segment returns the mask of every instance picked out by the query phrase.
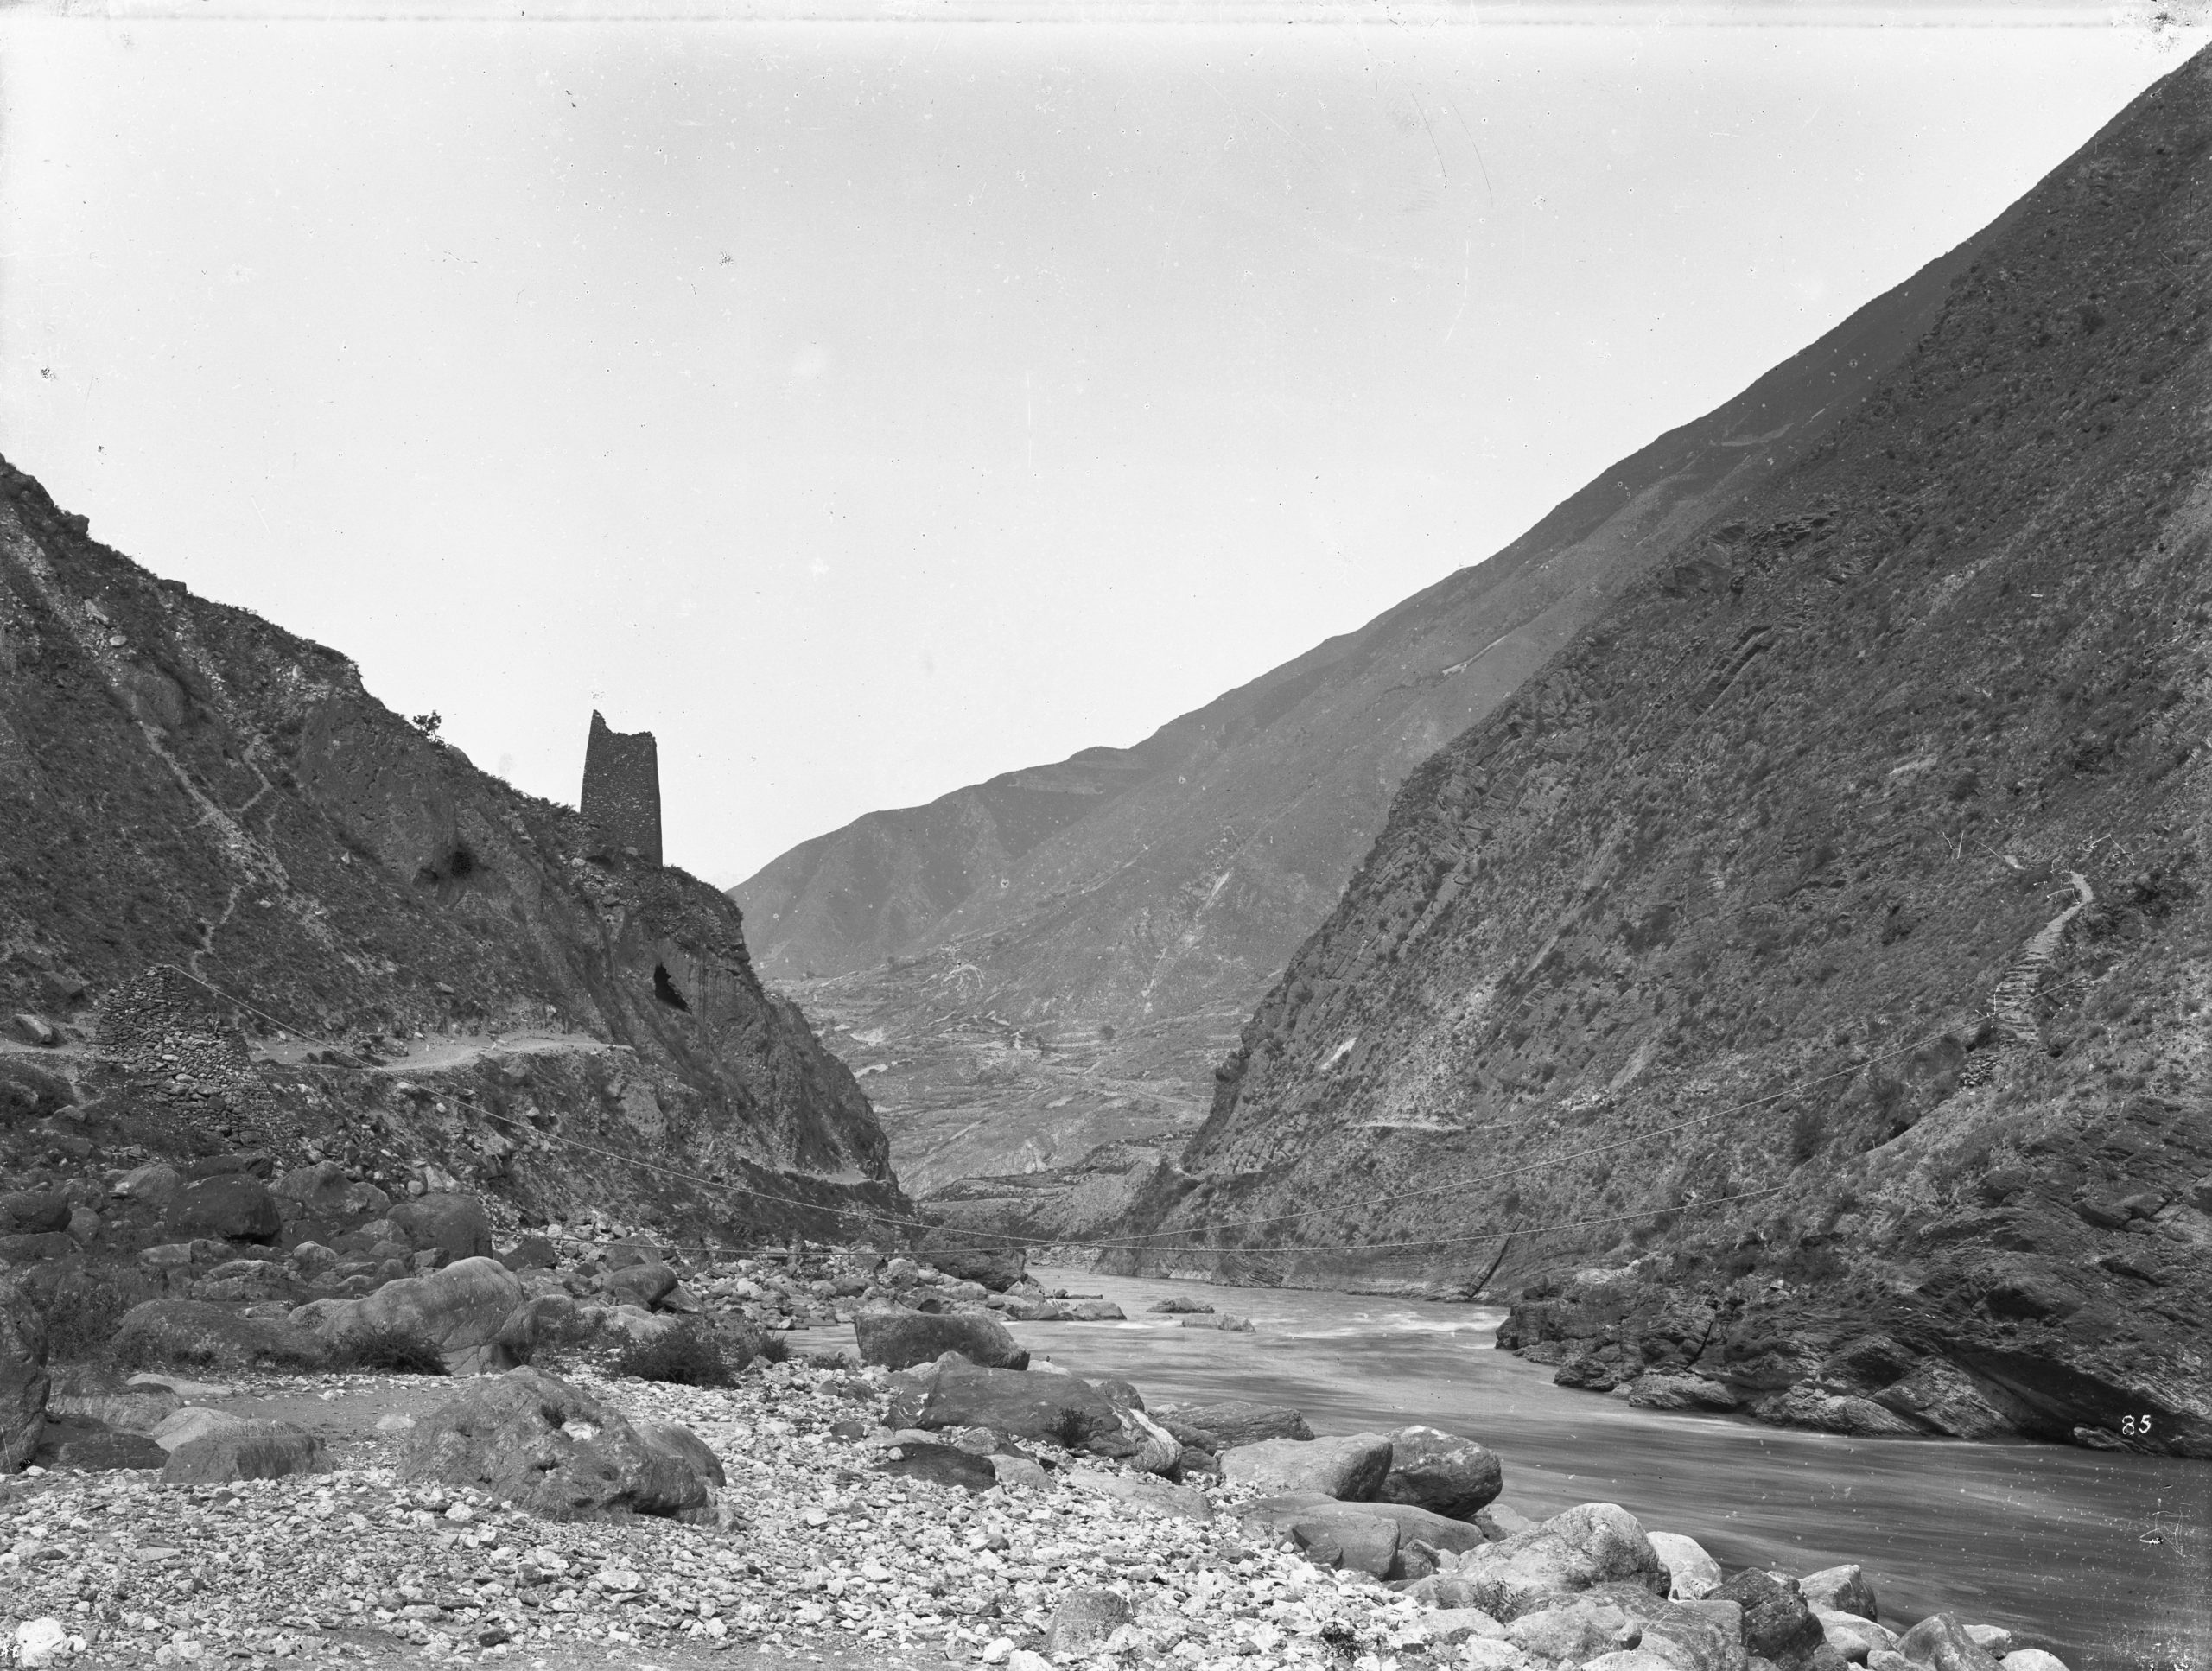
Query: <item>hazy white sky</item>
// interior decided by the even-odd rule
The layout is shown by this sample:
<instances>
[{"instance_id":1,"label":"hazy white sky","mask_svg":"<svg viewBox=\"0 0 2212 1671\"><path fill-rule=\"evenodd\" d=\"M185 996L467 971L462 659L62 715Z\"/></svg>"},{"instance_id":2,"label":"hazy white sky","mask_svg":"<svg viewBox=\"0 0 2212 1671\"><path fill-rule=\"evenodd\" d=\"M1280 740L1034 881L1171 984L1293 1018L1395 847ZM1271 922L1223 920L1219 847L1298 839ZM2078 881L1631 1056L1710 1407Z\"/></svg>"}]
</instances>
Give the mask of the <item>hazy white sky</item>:
<instances>
[{"instance_id":1,"label":"hazy white sky","mask_svg":"<svg viewBox=\"0 0 2212 1671\"><path fill-rule=\"evenodd\" d=\"M402 712L438 708L453 741L524 789L574 802L589 710L659 734L670 859L724 883L856 815L1102 742L1122 744L1500 546L1608 462L1712 406L1996 213L2203 37L2022 26L2013 8L1974 28L1014 25L105 22L0 16L0 448L142 563L353 655L373 692Z\"/></svg>"}]
</instances>

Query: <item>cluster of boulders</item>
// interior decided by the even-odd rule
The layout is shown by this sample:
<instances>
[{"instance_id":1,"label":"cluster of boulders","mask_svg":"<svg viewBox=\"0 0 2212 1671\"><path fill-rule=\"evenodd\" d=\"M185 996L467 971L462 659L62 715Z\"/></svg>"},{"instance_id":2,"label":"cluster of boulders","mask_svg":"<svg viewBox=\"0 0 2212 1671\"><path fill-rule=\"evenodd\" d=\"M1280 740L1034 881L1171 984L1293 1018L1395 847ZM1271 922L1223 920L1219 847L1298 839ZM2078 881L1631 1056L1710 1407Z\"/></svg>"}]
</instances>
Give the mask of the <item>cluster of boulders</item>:
<instances>
[{"instance_id":1,"label":"cluster of boulders","mask_svg":"<svg viewBox=\"0 0 2212 1671\"><path fill-rule=\"evenodd\" d=\"M1889 1671L1924 1665L1948 1671L2050 1671L2058 1662L2040 1649L2014 1648L2008 1632L1938 1614L1901 1635L1878 1623L1872 1588L1855 1566L1801 1578L1751 1570L1729 1578L1694 1539L1645 1530L1617 1504L1586 1504L1538 1524L1499 1504L1503 1464L1480 1443L1420 1426L1386 1433L1317 1438L1295 1410L1244 1402L1148 1407L1133 1386L1113 1380L1093 1383L1030 1362L1009 1332L987 1318L884 1310L861 1312L855 1325L862 1359L891 1370L887 1467L947 1484L1043 1490L1050 1482L1040 1446L1120 1465L1101 1490L1131 1505L1202 1521L1225 1510L1253 1537L1287 1542L1318 1565L1376 1579L1433 1611L1427 1628L1469 1667L1516 1671L1569 1665L1600 1671L1835 1671L1855 1662Z\"/></svg>"},{"instance_id":2,"label":"cluster of boulders","mask_svg":"<svg viewBox=\"0 0 2212 1671\"><path fill-rule=\"evenodd\" d=\"M610 1348L653 1342L691 1320L744 1335L853 1322L868 1312L982 1320L1114 1320L1123 1315L1113 1303L1047 1291L1025 1271L1020 1255L944 1246L924 1260L804 1243L751 1251L673 1248L638 1233L607 1235L604 1225L549 1226L499 1248L482 1202L453 1187L423 1190L397 1200L328 1160L276 1174L266 1156L246 1153L120 1171L101 1184L0 1195L0 1259L25 1267L7 1285L28 1313L66 1305L87 1262L103 1261L110 1287L142 1300L122 1317L106 1354L121 1365L306 1368L341 1364L349 1348L372 1337L430 1348L451 1374L515 1368L549 1344ZM19 1466L38 1453L43 1378L32 1354L0 1340L0 1470ZM92 1436L72 1433L80 1454Z\"/></svg>"}]
</instances>

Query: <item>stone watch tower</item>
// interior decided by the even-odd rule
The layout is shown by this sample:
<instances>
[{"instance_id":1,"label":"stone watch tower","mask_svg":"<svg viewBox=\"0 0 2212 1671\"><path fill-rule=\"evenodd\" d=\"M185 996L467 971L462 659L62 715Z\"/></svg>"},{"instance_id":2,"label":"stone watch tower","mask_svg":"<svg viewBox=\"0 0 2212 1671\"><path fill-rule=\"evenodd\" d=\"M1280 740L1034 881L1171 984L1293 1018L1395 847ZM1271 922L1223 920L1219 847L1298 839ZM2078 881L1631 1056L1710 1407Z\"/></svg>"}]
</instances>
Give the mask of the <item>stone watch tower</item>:
<instances>
[{"instance_id":1,"label":"stone watch tower","mask_svg":"<svg viewBox=\"0 0 2212 1671\"><path fill-rule=\"evenodd\" d=\"M609 728L600 713L594 709L590 723L581 800L582 816L614 851L633 847L641 860L658 867L664 861L656 740L650 731L623 734Z\"/></svg>"}]
</instances>

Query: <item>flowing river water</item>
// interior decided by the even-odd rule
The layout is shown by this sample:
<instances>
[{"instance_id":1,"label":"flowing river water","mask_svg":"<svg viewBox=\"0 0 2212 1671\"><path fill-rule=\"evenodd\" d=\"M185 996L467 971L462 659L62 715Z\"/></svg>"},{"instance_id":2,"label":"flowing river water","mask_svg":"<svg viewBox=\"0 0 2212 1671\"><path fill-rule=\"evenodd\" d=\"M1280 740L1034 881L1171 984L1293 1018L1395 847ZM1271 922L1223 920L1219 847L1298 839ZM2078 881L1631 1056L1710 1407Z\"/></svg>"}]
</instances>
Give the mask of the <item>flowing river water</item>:
<instances>
[{"instance_id":1,"label":"flowing river water","mask_svg":"<svg viewBox=\"0 0 2212 1671\"><path fill-rule=\"evenodd\" d=\"M1014 1325L1020 1343L1078 1376L1126 1377L1153 1403L1242 1398L1294 1407L1320 1434L1386 1430L1418 1422L1481 1440L1504 1461L1504 1503L1536 1519L1585 1501L1618 1502L1651 1528L1694 1536L1728 1568L1755 1565L1799 1574L1847 1561L1863 1565L1878 1591L1884 1622L1900 1630L1936 1610L2007 1627L2059 1654L2074 1671L2212 1671L2212 1465L2040 1445L1847 1438L1773 1428L1748 1420L1640 1411L1615 1398L1553 1386L1550 1370L1494 1348L1498 1309L1306 1290L1219 1288L1188 1282L1039 1271L1042 1281L1117 1301L1128 1323ZM1187 1329L1145 1308L1170 1294L1204 1300L1255 1322L1252 1335Z\"/></svg>"}]
</instances>

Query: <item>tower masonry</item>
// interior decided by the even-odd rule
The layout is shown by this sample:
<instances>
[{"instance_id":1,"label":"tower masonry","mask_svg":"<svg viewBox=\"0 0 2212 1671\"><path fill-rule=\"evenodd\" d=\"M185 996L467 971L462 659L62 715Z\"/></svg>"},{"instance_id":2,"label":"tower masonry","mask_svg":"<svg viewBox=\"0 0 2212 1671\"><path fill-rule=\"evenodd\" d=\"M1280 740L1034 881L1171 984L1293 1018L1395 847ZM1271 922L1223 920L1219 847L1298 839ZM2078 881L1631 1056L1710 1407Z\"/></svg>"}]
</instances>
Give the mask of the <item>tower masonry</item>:
<instances>
[{"instance_id":1,"label":"tower masonry","mask_svg":"<svg viewBox=\"0 0 2212 1671\"><path fill-rule=\"evenodd\" d=\"M640 859L657 866L664 862L656 740L650 731L625 734L610 729L596 709L591 718L580 806L583 816L608 846L618 851L632 847Z\"/></svg>"}]
</instances>

